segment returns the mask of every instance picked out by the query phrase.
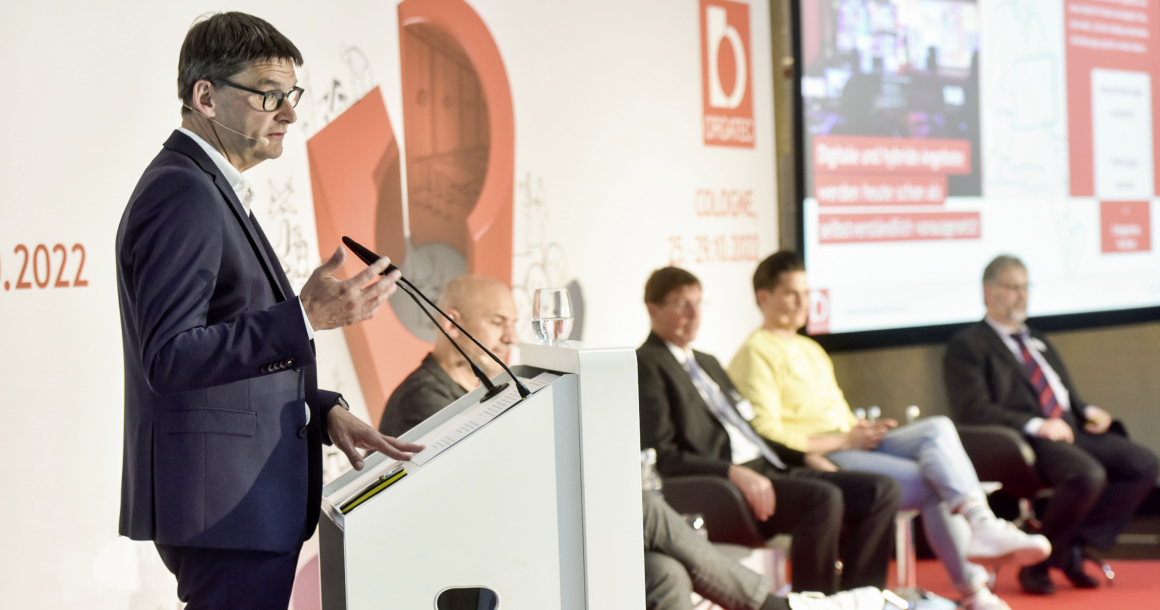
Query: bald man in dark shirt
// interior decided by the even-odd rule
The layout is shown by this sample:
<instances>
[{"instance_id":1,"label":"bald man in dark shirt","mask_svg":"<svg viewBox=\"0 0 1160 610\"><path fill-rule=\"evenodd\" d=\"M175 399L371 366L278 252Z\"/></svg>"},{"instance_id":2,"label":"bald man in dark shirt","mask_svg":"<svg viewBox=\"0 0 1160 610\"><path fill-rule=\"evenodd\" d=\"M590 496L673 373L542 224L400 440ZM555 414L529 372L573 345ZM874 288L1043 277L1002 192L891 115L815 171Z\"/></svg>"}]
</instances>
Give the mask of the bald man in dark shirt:
<instances>
[{"instance_id":1,"label":"bald man in dark shirt","mask_svg":"<svg viewBox=\"0 0 1160 610\"><path fill-rule=\"evenodd\" d=\"M401 435L464 395L478 384L469 364L445 335L439 333L432 350L418 367L397 387L388 400L379 427L380 431L394 437ZM512 346L516 341L515 323L518 313L509 288L495 279L466 274L449 282L438 299L438 306L500 359L506 360ZM448 333L490 378L503 370L448 321L442 319L441 324Z\"/></svg>"}]
</instances>

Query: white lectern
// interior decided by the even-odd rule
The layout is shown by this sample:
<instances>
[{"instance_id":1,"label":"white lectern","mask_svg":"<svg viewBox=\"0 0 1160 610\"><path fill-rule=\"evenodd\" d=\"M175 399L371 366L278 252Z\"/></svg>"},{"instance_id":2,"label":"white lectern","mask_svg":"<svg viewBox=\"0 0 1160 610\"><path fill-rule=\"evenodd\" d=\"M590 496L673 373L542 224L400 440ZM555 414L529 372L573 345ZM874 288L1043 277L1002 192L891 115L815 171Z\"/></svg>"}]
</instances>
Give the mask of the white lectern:
<instances>
[{"instance_id":1,"label":"white lectern","mask_svg":"<svg viewBox=\"0 0 1160 610\"><path fill-rule=\"evenodd\" d=\"M538 378L533 387L548 382L526 400L516 402L513 386L484 405L503 400L516 404L431 456L418 455L404 465L407 475L344 514L340 508L378 478L401 465L379 454L369 457L363 472L350 471L326 486L319 532L323 610L434 609L437 595L452 587L488 587L499 596L498 610L644 608L644 590L637 379L634 350L627 348L588 348L576 341L556 346L520 345L521 366L513 367L520 379ZM466 417L480 410L481 387L444 409L401 437L409 441L448 438Z\"/></svg>"}]
</instances>

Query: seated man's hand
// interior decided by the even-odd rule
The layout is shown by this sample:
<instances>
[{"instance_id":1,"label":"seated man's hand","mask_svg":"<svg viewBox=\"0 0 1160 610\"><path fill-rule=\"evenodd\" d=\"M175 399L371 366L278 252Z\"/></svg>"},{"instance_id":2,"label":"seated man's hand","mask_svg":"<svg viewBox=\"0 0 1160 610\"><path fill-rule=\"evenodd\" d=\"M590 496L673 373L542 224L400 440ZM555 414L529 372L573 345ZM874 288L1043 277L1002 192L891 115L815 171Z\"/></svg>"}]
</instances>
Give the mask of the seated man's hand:
<instances>
[{"instance_id":1,"label":"seated man's hand","mask_svg":"<svg viewBox=\"0 0 1160 610\"><path fill-rule=\"evenodd\" d=\"M807 467L815 470L831 472L835 472L839 469L834 463L824 456L816 453L807 453L804 458L804 463Z\"/></svg>"},{"instance_id":2,"label":"seated man's hand","mask_svg":"<svg viewBox=\"0 0 1160 610\"><path fill-rule=\"evenodd\" d=\"M1108 430L1112 422L1112 417L1108 412L1094 405L1089 405L1084 410L1084 415L1086 419L1084 426L1084 430L1091 434L1102 434Z\"/></svg>"},{"instance_id":3,"label":"seated man's hand","mask_svg":"<svg viewBox=\"0 0 1160 610\"><path fill-rule=\"evenodd\" d=\"M423 450L425 446L402 442L392 437L385 436L341 407L330 408L326 423L326 430L333 444L346 454L353 468L361 471L365 463L358 449L366 449L376 451L394 459L405 461L411 458L412 454Z\"/></svg>"},{"instance_id":4,"label":"seated man's hand","mask_svg":"<svg viewBox=\"0 0 1160 610\"><path fill-rule=\"evenodd\" d=\"M333 275L345 262L345 250L340 246L331 258L316 269L301 290L299 296L308 320L315 331L337 328L357 323L373 317L396 289L396 283L401 276L401 272L395 271L385 277L378 277L390 264L389 258L383 257L356 275L346 280L340 280Z\"/></svg>"},{"instance_id":5,"label":"seated man's hand","mask_svg":"<svg viewBox=\"0 0 1160 610\"><path fill-rule=\"evenodd\" d=\"M1044 420L1037 433L1036 436L1050 440L1070 443L1074 443L1074 433L1069 424L1060 418L1050 418Z\"/></svg>"},{"instance_id":6,"label":"seated man's hand","mask_svg":"<svg viewBox=\"0 0 1160 610\"><path fill-rule=\"evenodd\" d=\"M731 465L728 472L728 479L739 489L749 505L756 519L760 521L765 521L772 517L776 508L776 499L772 483L768 478L747 467L738 465Z\"/></svg>"},{"instance_id":7,"label":"seated man's hand","mask_svg":"<svg viewBox=\"0 0 1160 610\"><path fill-rule=\"evenodd\" d=\"M847 450L873 450L880 444L886 432L889 428L882 424L871 424L866 420L860 420L847 434L846 442L843 444L842 449Z\"/></svg>"}]
</instances>

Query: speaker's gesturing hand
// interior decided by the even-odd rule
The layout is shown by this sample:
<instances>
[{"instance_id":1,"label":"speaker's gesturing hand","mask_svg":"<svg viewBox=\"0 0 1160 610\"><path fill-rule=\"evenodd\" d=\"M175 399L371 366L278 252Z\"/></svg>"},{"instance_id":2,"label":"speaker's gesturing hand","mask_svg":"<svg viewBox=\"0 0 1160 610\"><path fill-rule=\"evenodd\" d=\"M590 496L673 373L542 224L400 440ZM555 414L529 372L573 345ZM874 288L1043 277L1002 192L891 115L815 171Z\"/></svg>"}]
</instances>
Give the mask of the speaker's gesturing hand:
<instances>
[{"instance_id":1,"label":"speaker's gesturing hand","mask_svg":"<svg viewBox=\"0 0 1160 610\"><path fill-rule=\"evenodd\" d=\"M346 280L340 280L333 275L345 262L345 250L340 246L331 258L316 269L303 287L299 295L306 315L315 331L337 328L357 323L373 317L381 306L396 291L396 284L402 273L396 270L383 277L378 276L391 262L384 256L358 274Z\"/></svg>"},{"instance_id":2,"label":"speaker's gesturing hand","mask_svg":"<svg viewBox=\"0 0 1160 610\"><path fill-rule=\"evenodd\" d=\"M364 466L363 456L358 450L363 449L376 451L394 459L406 461L411 458L412 454L424 450L424 446L400 441L395 438L383 435L376 430L341 407L336 406L329 411L326 422L326 430L333 444L346 454L353 468L360 471Z\"/></svg>"}]
</instances>

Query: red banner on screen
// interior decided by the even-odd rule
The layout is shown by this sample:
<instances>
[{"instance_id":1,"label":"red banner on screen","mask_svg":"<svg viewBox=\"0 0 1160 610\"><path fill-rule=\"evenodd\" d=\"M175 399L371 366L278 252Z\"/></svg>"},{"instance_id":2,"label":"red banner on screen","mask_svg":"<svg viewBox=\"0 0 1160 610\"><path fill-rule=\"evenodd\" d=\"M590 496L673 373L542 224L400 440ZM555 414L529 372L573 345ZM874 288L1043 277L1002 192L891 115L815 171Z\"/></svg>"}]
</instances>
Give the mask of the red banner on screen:
<instances>
[{"instance_id":1,"label":"red banner on screen","mask_svg":"<svg viewBox=\"0 0 1160 610\"><path fill-rule=\"evenodd\" d=\"M879 214L854 213L848 214L823 214L819 216L818 226L819 244L825 244L966 239L979 239L981 235L981 220L979 211L958 212L895 213Z\"/></svg>"},{"instance_id":2,"label":"red banner on screen","mask_svg":"<svg viewBox=\"0 0 1160 610\"><path fill-rule=\"evenodd\" d=\"M1077 197L1106 197L1110 195L1097 193L1100 160L1093 155L1095 101L1093 97L1093 70L1112 70L1129 74L1147 75L1151 81L1149 87L1153 105L1160 99L1160 53L1156 41L1160 36L1160 0L1124 0L1117 2L1094 0L1063 0L1064 14L1070 182L1071 195ZM1160 121L1152 117L1150 126L1153 151L1150 168L1139 168L1160 178ZM1160 180L1155 180L1153 189L1160 195ZM1109 160L1110 166L1123 165L1123 160ZM1109 151L1109 155L1118 155L1118 151Z\"/></svg>"},{"instance_id":3,"label":"red banner on screen","mask_svg":"<svg viewBox=\"0 0 1160 610\"><path fill-rule=\"evenodd\" d=\"M1146 252L1151 250L1150 201L1135 201L1133 202L1100 202L1101 246L1103 253Z\"/></svg>"},{"instance_id":4,"label":"red banner on screen","mask_svg":"<svg viewBox=\"0 0 1160 610\"><path fill-rule=\"evenodd\" d=\"M945 175L949 174L964 175L971 173L971 143L967 140L867 137L859 136L816 136L813 141L813 157L815 174L876 174Z\"/></svg>"},{"instance_id":5,"label":"red banner on screen","mask_svg":"<svg viewBox=\"0 0 1160 610\"><path fill-rule=\"evenodd\" d=\"M947 180L945 176L923 176L919 177L883 175L870 176L820 175L815 177L815 196L821 206L900 205L940 205L944 203L947 191Z\"/></svg>"}]
</instances>

